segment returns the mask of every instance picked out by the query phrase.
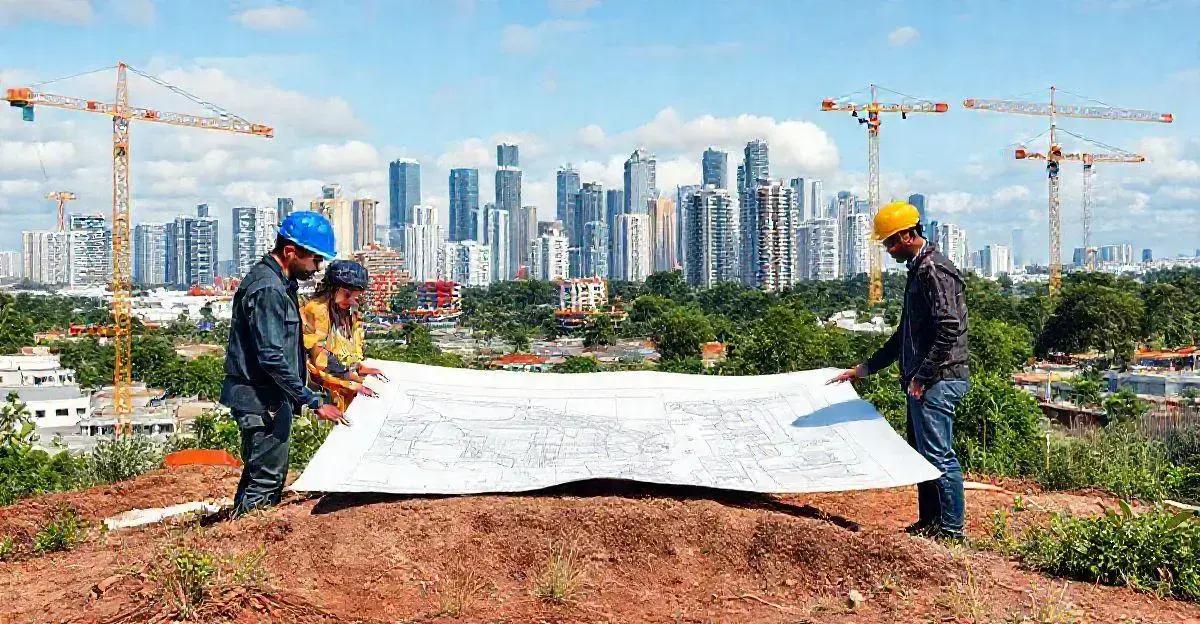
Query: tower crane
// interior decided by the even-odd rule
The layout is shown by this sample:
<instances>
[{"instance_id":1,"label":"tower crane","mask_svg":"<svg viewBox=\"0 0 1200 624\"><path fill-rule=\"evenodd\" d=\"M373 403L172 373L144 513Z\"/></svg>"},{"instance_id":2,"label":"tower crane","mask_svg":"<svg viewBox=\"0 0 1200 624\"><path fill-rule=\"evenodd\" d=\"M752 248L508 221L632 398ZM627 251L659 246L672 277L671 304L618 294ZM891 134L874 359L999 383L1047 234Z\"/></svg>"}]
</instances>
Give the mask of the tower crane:
<instances>
[{"instance_id":1,"label":"tower crane","mask_svg":"<svg viewBox=\"0 0 1200 624\"><path fill-rule=\"evenodd\" d=\"M66 202L77 199L77 197L74 193L66 191L58 191L56 192L51 192L46 195L46 199L55 200L57 203L57 231L61 232L65 230L65 208Z\"/></svg>"},{"instance_id":2,"label":"tower crane","mask_svg":"<svg viewBox=\"0 0 1200 624\"><path fill-rule=\"evenodd\" d=\"M114 383L113 404L117 422L115 429L117 436L129 434L132 409L131 382L131 309L130 240L130 126L133 121L157 123L272 137L274 128L261 124L252 123L219 107L122 62L116 64L116 83L115 100L111 103L40 92L33 88L67 78L48 81L31 86L6 89L4 98L10 105L21 109L23 119L30 122L34 120L35 107L42 106L107 115L113 119L113 211L112 234L112 310L114 326ZM133 72L214 112L216 116L200 116L130 106L126 71ZM114 69L106 67L67 77L68 78Z\"/></svg>"},{"instance_id":3,"label":"tower crane","mask_svg":"<svg viewBox=\"0 0 1200 624\"><path fill-rule=\"evenodd\" d=\"M862 125L866 125L868 137L868 200L872 221L879 208L880 202L879 179L879 134L882 122L881 113L899 113L902 119L906 119L908 113L945 113L949 107L948 103L925 100L911 97L873 84L869 84L870 101L862 103L853 102L846 96L839 98L826 98L821 103L821 110L827 112L849 112ZM869 254L869 281L868 304L873 305L882 300L882 285L880 255L877 249L873 248ZM878 102L877 91L881 89L900 96L906 100L899 103Z\"/></svg>"},{"instance_id":4,"label":"tower crane","mask_svg":"<svg viewBox=\"0 0 1200 624\"><path fill-rule=\"evenodd\" d=\"M1065 105L1056 103L1056 92L1062 90L1051 85L1049 103L1042 103L996 99L966 99L963 104L967 109L1015 114L1050 117L1048 148L1046 153L1021 155L1024 150L1017 150L1017 158L1036 158L1046 160L1048 184L1049 254L1050 265L1049 292L1053 297L1061 288L1061 249L1059 181L1059 163L1064 160L1084 160L1081 154L1077 154L1078 158L1065 158L1061 145L1057 141L1057 117L1167 123L1173 122L1173 114L1138 109L1118 108L1096 101L1099 106ZM1085 230L1090 239L1090 200L1085 200L1086 222ZM1090 167L1085 162L1085 176L1091 176Z\"/></svg>"}]
</instances>

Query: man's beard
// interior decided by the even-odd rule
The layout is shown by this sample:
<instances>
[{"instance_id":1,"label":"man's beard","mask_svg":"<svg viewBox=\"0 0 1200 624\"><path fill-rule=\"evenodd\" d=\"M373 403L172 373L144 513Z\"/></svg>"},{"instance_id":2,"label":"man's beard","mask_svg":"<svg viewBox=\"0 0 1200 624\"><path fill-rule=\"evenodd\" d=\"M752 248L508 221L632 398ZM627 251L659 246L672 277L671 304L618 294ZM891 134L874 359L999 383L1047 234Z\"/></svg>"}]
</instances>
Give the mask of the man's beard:
<instances>
[{"instance_id":1,"label":"man's beard","mask_svg":"<svg viewBox=\"0 0 1200 624\"><path fill-rule=\"evenodd\" d=\"M314 276L317 272L317 270L309 270L297 269L290 272L292 276L298 281L304 281L308 280Z\"/></svg>"}]
</instances>

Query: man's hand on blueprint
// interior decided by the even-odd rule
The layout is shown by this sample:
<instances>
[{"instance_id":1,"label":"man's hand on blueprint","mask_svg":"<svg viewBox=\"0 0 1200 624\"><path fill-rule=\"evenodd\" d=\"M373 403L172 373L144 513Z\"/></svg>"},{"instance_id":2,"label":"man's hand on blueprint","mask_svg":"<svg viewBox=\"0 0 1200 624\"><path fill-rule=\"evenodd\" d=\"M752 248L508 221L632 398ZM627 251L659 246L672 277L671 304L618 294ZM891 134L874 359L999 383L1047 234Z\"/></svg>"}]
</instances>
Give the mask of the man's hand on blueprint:
<instances>
[{"instance_id":1,"label":"man's hand on blueprint","mask_svg":"<svg viewBox=\"0 0 1200 624\"><path fill-rule=\"evenodd\" d=\"M867 377L866 367L860 363L858 366L844 371L827 382L826 385L837 383L843 383L847 381L852 381L856 379L861 379Z\"/></svg>"}]
</instances>

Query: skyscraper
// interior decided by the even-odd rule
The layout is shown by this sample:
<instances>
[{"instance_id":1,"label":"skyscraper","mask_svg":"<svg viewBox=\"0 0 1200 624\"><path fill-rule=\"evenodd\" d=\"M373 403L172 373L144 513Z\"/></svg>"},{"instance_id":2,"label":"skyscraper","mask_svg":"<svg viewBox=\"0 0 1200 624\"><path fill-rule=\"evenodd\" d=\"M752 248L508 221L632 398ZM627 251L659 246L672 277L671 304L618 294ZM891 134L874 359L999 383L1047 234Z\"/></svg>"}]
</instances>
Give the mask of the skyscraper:
<instances>
[{"instance_id":1,"label":"skyscraper","mask_svg":"<svg viewBox=\"0 0 1200 624\"><path fill-rule=\"evenodd\" d=\"M23 277L23 271L21 253L14 251L4 251L0 253L0 279L19 279Z\"/></svg>"},{"instance_id":2,"label":"skyscraper","mask_svg":"<svg viewBox=\"0 0 1200 624\"><path fill-rule=\"evenodd\" d=\"M533 242L531 252L531 266L530 275L536 279L547 281L557 281L569 279L570 275L569 260L569 240L561 231L551 229L540 234Z\"/></svg>"},{"instance_id":3,"label":"skyscraper","mask_svg":"<svg viewBox=\"0 0 1200 624\"><path fill-rule=\"evenodd\" d=\"M605 194L603 218L609 238L608 245L609 271L615 270L615 263L613 259L622 253L617 238L617 219L621 214L625 214L625 191L618 189L608 189ZM606 277L616 277L614 274Z\"/></svg>"},{"instance_id":4,"label":"skyscraper","mask_svg":"<svg viewBox=\"0 0 1200 624\"><path fill-rule=\"evenodd\" d=\"M950 223L940 223L938 235L938 248L959 270L965 270L969 257L969 252L966 232L957 225Z\"/></svg>"},{"instance_id":5,"label":"skyscraper","mask_svg":"<svg viewBox=\"0 0 1200 624\"><path fill-rule=\"evenodd\" d=\"M403 230L412 207L421 203L420 176L420 165L416 160L408 159L396 159L389 164L389 221L390 237L389 244L394 247L402 246Z\"/></svg>"},{"instance_id":6,"label":"skyscraper","mask_svg":"<svg viewBox=\"0 0 1200 624\"><path fill-rule=\"evenodd\" d=\"M675 202L668 198L661 197L651 201L650 212L650 238L652 249L653 260L652 271L657 272L674 270L679 264L678 213Z\"/></svg>"},{"instance_id":7,"label":"skyscraper","mask_svg":"<svg viewBox=\"0 0 1200 624\"><path fill-rule=\"evenodd\" d=\"M822 202L823 198L822 193L822 181L818 179L813 179L809 181L810 192L808 213L811 219L826 217L825 208Z\"/></svg>"},{"instance_id":8,"label":"skyscraper","mask_svg":"<svg viewBox=\"0 0 1200 624\"><path fill-rule=\"evenodd\" d=\"M537 236L538 223L536 206L527 205L520 207L518 214L518 222L516 228L516 237L510 244L520 248L516 251L519 255L517 268L513 275L519 274L520 267L524 266L531 271L530 256L531 244Z\"/></svg>"},{"instance_id":9,"label":"skyscraper","mask_svg":"<svg viewBox=\"0 0 1200 624\"><path fill-rule=\"evenodd\" d=\"M450 241L473 240L478 240L479 202L479 191L478 170L471 168L456 168L449 171L449 237Z\"/></svg>"},{"instance_id":10,"label":"skyscraper","mask_svg":"<svg viewBox=\"0 0 1200 624\"><path fill-rule=\"evenodd\" d=\"M590 182L583 184L580 191L575 195L575 207L569 215L566 234L569 240L570 276L577 276L582 275L583 269L584 239L584 228L586 223L594 221L604 221L607 217L605 209L606 204L604 188L600 183Z\"/></svg>"},{"instance_id":11,"label":"skyscraper","mask_svg":"<svg viewBox=\"0 0 1200 624\"><path fill-rule=\"evenodd\" d=\"M510 236L509 217L509 211L494 207L493 203L488 205L483 226L485 238L484 243L490 247L492 268L491 277L493 282L510 280L512 275L509 270L510 265L508 261Z\"/></svg>"},{"instance_id":12,"label":"skyscraper","mask_svg":"<svg viewBox=\"0 0 1200 624\"><path fill-rule=\"evenodd\" d=\"M795 201L795 205L798 220L797 225L802 222L814 217L809 214L809 208L808 206L810 202L805 192L805 180L801 177L790 178L788 184L793 190L793 194Z\"/></svg>"},{"instance_id":13,"label":"skyscraper","mask_svg":"<svg viewBox=\"0 0 1200 624\"><path fill-rule=\"evenodd\" d=\"M322 187L322 197L311 201L310 210L324 215L331 223L335 237L337 258L349 259L355 250L355 241L354 218L350 201L344 198L339 184L327 184Z\"/></svg>"},{"instance_id":14,"label":"skyscraper","mask_svg":"<svg viewBox=\"0 0 1200 624\"><path fill-rule=\"evenodd\" d=\"M555 218L565 224L570 221L570 214L574 206L575 196L581 189L580 173L568 164L558 170L556 178L556 196L557 200Z\"/></svg>"},{"instance_id":15,"label":"skyscraper","mask_svg":"<svg viewBox=\"0 0 1200 624\"><path fill-rule=\"evenodd\" d=\"M646 214L649 199L657 197L658 193L656 183L656 157L640 147L624 162L624 202L621 214Z\"/></svg>"},{"instance_id":16,"label":"skyscraper","mask_svg":"<svg viewBox=\"0 0 1200 624\"><path fill-rule=\"evenodd\" d=\"M1009 247L1002 245L987 245L980 253L980 265L982 276L992 279L996 279L1002 274L1007 274L1012 272L1012 267Z\"/></svg>"},{"instance_id":17,"label":"skyscraper","mask_svg":"<svg viewBox=\"0 0 1200 624\"><path fill-rule=\"evenodd\" d=\"M439 275L441 279L453 281L468 287L479 287L486 286L491 283L491 271L492 265L490 247L473 240L445 241L441 255L442 267Z\"/></svg>"},{"instance_id":18,"label":"skyscraper","mask_svg":"<svg viewBox=\"0 0 1200 624\"><path fill-rule=\"evenodd\" d=\"M1153 254L1152 249L1148 248L1143 248L1142 251L1141 261L1144 263L1149 263L1153 262Z\"/></svg>"},{"instance_id":19,"label":"skyscraper","mask_svg":"<svg viewBox=\"0 0 1200 624\"><path fill-rule=\"evenodd\" d=\"M736 281L738 277L738 247L739 241L738 222L733 200L728 190L720 189L710 185L693 194L687 210L685 244L687 248L687 262L685 266L685 275L689 284L698 287L710 287L720 282Z\"/></svg>"},{"instance_id":20,"label":"skyscraper","mask_svg":"<svg viewBox=\"0 0 1200 624\"><path fill-rule=\"evenodd\" d=\"M233 208L233 233L234 275L240 277L245 276L256 263L273 248L277 222L275 209L268 206L247 206Z\"/></svg>"},{"instance_id":21,"label":"skyscraper","mask_svg":"<svg viewBox=\"0 0 1200 624\"><path fill-rule=\"evenodd\" d=\"M68 221L69 247L69 283L71 287L82 287L103 285L110 282L112 270L112 240L105 216L101 214L70 214Z\"/></svg>"},{"instance_id":22,"label":"skyscraper","mask_svg":"<svg viewBox=\"0 0 1200 624\"><path fill-rule=\"evenodd\" d=\"M507 266L503 279L509 279L517 274L518 269L527 250L518 243L522 240L521 231L523 222L520 218L522 185L522 172L519 166L518 149L517 145L501 144L497 146L497 170L495 174L495 208L507 211L509 233L505 261ZM497 253L497 248L493 247L493 254Z\"/></svg>"},{"instance_id":23,"label":"skyscraper","mask_svg":"<svg viewBox=\"0 0 1200 624\"><path fill-rule=\"evenodd\" d=\"M67 285L69 278L69 246L68 231L23 231L22 236L22 272L26 279L44 285Z\"/></svg>"},{"instance_id":24,"label":"skyscraper","mask_svg":"<svg viewBox=\"0 0 1200 624\"><path fill-rule=\"evenodd\" d=\"M798 245L802 269L801 279L820 281L837 280L839 276L839 267L838 230L836 220L831 218L820 218L806 221L801 229L801 237Z\"/></svg>"},{"instance_id":25,"label":"skyscraper","mask_svg":"<svg viewBox=\"0 0 1200 624\"><path fill-rule=\"evenodd\" d=\"M768 145L765 140L754 140L747 143L744 149L744 158L739 170L739 225L741 254L739 270L742 282L751 286L755 285L758 263L756 237L759 230L757 221L758 213L755 203L759 181L769 179L769 160Z\"/></svg>"},{"instance_id":26,"label":"skyscraper","mask_svg":"<svg viewBox=\"0 0 1200 624\"><path fill-rule=\"evenodd\" d=\"M218 253L218 224L216 218L201 216L180 216L175 219L168 237L168 261L170 265L167 271L173 275L172 281L177 287L187 288L193 285L213 286L217 275ZM198 212L207 213L206 209Z\"/></svg>"},{"instance_id":27,"label":"skyscraper","mask_svg":"<svg viewBox=\"0 0 1200 624\"><path fill-rule=\"evenodd\" d=\"M143 223L135 226L134 231L133 250L134 254L132 279L135 284L147 287L161 286L174 282L167 274L168 236L170 224L154 223Z\"/></svg>"},{"instance_id":28,"label":"skyscraper","mask_svg":"<svg viewBox=\"0 0 1200 624\"><path fill-rule=\"evenodd\" d=\"M713 185L717 188L728 188L728 178L727 174L728 154L729 153L710 147L703 152L702 163L702 185Z\"/></svg>"},{"instance_id":29,"label":"skyscraper","mask_svg":"<svg viewBox=\"0 0 1200 624\"><path fill-rule=\"evenodd\" d=\"M361 198L353 201L351 208L353 223L353 247L354 251L365 249L377 242L376 233L376 218L378 201L370 198Z\"/></svg>"},{"instance_id":30,"label":"skyscraper","mask_svg":"<svg viewBox=\"0 0 1200 624\"><path fill-rule=\"evenodd\" d=\"M276 217L281 222L294 211L294 201L292 198L280 197L276 201Z\"/></svg>"},{"instance_id":31,"label":"skyscraper","mask_svg":"<svg viewBox=\"0 0 1200 624\"><path fill-rule=\"evenodd\" d=\"M615 238L619 241L618 247L622 254L612 259L615 266L613 273L615 278L627 281L642 282L650 274L652 265L651 261L650 216L646 214L622 214L617 219L618 232Z\"/></svg>"},{"instance_id":32,"label":"skyscraper","mask_svg":"<svg viewBox=\"0 0 1200 624\"><path fill-rule=\"evenodd\" d=\"M856 209L842 216L838 224L839 244L839 276L845 278L869 272L870 253L877 253L878 246L872 242L872 224L868 206L861 206L856 203Z\"/></svg>"},{"instance_id":33,"label":"skyscraper","mask_svg":"<svg viewBox=\"0 0 1200 624\"><path fill-rule=\"evenodd\" d=\"M432 205L417 205L410 210L404 230L404 251L405 262L413 281L428 281L437 279L440 263L440 254L444 237L442 229L438 221L437 211Z\"/></svg>"},{"instance_id":34,"label":"skyscraper","mask_svg":"<svg viewBox=\"0 0 1200 624\"><path fill-rule=\"evenodd\" d=\"M608 245L609 237L607 225L604 221L589 221L584 224L581 254L582 263L581 272L581 277L597 277L606 278L610 275Z\"/></svg>"},{"instance_id":35,"label":"skyscraper","mask_svg":"<svg viewBox=\"0 0 1200 624\"><path fill-rule=\"evenodd\" d=\"M927 224L926 195L919 193L915 193L908 196L908 203L917 208L919 215L919 219L920 223Z\"/></svg>"},{"instance_id":36,"label":"skyscraper","mask_svg":"<svg viewBox=\"0 0 1200 624\"><path fill-rule=\"evenodd\" d=\"M681 267L686 267L687 259L687 248L686 239L687 225L686 221L693 196L701 189L703 185L681 185L676 188L676 217L677 264Z\"/></svg>"},{"instance_id":37,"label":"skyscraper","mask_svg":"<svg viewBox=\"0 0 1200 624\"><path fill-rule=\"evenodd\" d=\"M776 292L791 286L795 281L793 273L797 264L795 244L797 222L794 204L794 189L780 181L760 180L755 201L757 211L756 222L758 229L753 238L755 248L754 253L758 260L755 273L755 285L764 291Z\"/></svg>"}]
</instances>

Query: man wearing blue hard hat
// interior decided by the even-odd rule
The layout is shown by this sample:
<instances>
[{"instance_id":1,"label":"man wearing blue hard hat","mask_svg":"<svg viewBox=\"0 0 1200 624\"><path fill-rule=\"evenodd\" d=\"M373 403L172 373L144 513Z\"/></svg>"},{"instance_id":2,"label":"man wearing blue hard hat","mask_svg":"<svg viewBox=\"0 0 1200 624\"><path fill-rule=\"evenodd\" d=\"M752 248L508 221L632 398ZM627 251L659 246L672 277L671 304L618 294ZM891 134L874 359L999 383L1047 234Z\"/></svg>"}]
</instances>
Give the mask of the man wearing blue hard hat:
<instances>
[{"instance_id":1,"label":"man wearing blue hard hat","mask_svg":"<svg viewBox=\"0 0 1200 624\"><path fill-rule=\"evenodd\" d=\"M281 224L274 249L250 270L241 283L234 297L232 317L220 403L229 407L241 433L241 453L244 466L235 497L234 515L238 516L256 508L275 505L280 501L287 473L290 431L293 417L306 405L322 419L347 424L341 411L307 386L306 358L297 295L298 281L309 279L320 269L321 261L335 258L335 239L331 223L317 212L301 211L290 214Z\"/></svg>"}]
</instances>

